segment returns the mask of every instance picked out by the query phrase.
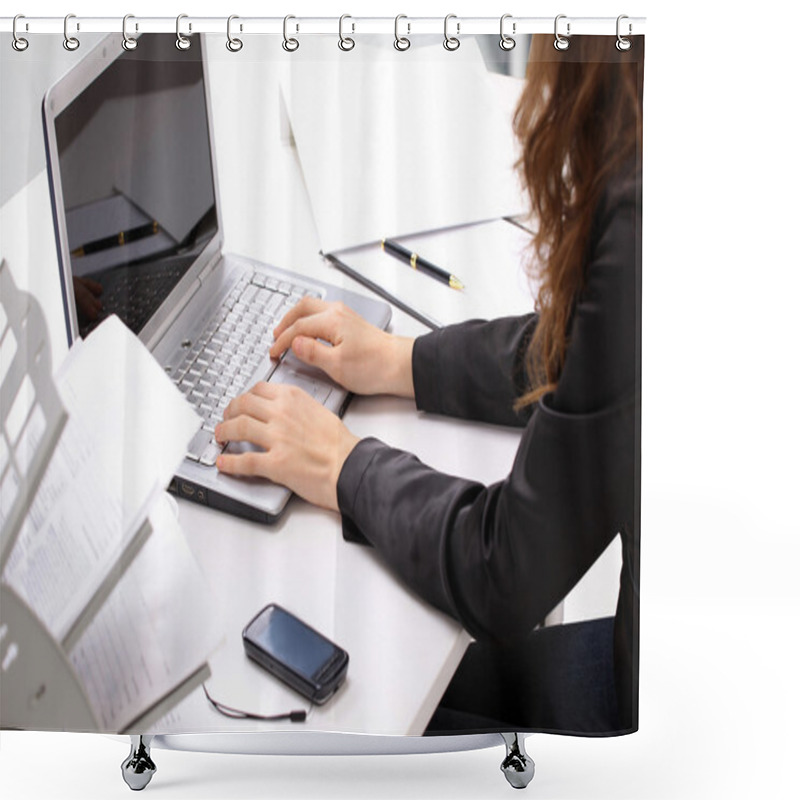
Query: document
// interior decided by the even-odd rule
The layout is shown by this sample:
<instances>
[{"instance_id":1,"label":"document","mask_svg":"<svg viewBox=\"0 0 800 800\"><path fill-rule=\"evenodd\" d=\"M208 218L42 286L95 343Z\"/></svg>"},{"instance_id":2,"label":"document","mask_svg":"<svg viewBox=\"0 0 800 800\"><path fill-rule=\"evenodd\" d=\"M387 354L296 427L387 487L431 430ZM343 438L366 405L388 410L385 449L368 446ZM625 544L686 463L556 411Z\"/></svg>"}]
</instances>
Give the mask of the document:
<instances>
[{"instance_id":1,"label":"document","mask_svg":"<svg viewBox=\"0 0 800 800\"><path fill-rule=\"evenodd\" d=\"M222 640L223 627L216 602L183 536L167 496L161 495L150 517L152 533L141 551L69 653L70 661L81 681L102 729L112 731L124 730L138 719L144 710L151 710L178 685L192 677Z\"/></svg>"},{"instance_id":2,"label":"document","mask_svg":"<svg viewBox=\"0 0 800 800\"><path fill-rule=\"evenodd\" d=\"M416 41L407 52L397 52L381 37L371 43L369 37L361 37L352 52L331 58L327 41L314 42L311 37L292 57L290 68L281 85L323 252L331 252L394 236L463 224L520 213L527 207L514 167L517 152L507 91L498 93L488 73L475 40L465 36L458 51L445 52L440 40L428 45Z\"/></svg>"},{"instance_id":3,"label":"document","mask_svg":"<svg viewBox=\"0 0 800 800\"><path fill-rule=\"evenodd\" d=\"M201 421L138 339L113 315L73 348L55 380L69 417L57 448L47 468L2 576L36 613L57 641L63 641L84 609L107 580L110 570L124 570L148 532L147 517L154 501L170 479Z\"/></svg>"},{"instance_id":4,"label":"document","mask_svg":"<svg viewBox=\"0 0 800 800\"><path fill-rule=\"evenodd\" d=\"M513 222L501 219L391 239L458 278L464 285L464 289L454 289L382 250L379 242L335 253L336 258L363 277L386 291L385 297L393 297L441 325L451 324L471 319L488 319L530 313L534 308L537 279L531 248L531 233Z\"/></svg>"},{"instance_id":5,"label":"document","mask_svg":"<svg viewBox=\"0 0 800 800\"><path fill-rule=\"evenodd\" d=\"M3 611L7 612L0 629L13 632L24 668L9 672L3 683L3 715L14 726L49 724L42 705L56 711L56 720L76 720L79 728L114 732L147 729L211 675L206 659L224 637L219 607L179 528L172 501L163 492L201 421L140 341L115 317L109 317L87 339L76 342L56 376L51 378L49 348L43 320L34 299L16 289L4 262L0 262L3 293L0 305L0 337L3 342L3 391L14 400L3 408L3 467L20 485L13 536L4 534ZM30 349L30 359L16 358Z\"/></svg>"}]
</instances>

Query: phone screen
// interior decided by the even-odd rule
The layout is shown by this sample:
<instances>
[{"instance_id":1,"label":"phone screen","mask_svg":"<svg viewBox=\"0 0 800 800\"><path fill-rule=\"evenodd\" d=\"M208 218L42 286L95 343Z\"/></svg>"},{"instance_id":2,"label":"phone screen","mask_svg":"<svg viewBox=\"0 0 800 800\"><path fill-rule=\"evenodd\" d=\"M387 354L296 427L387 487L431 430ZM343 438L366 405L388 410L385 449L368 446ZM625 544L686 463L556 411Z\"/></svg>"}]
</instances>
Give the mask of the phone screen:
<instances>
[{"instance_id":1,"label":"phone screen","mask_svg":"<svg viewBox=\"0 0 800 800\"><path fill-rule=\"evenodd\" d=\"M335 651L333 645L297 619L279 608L273 607L266 616L263 625L249 634L255 643L278 660L291 666L310 681L320 669L328 663Z\"/></svg>"}]
</instances>

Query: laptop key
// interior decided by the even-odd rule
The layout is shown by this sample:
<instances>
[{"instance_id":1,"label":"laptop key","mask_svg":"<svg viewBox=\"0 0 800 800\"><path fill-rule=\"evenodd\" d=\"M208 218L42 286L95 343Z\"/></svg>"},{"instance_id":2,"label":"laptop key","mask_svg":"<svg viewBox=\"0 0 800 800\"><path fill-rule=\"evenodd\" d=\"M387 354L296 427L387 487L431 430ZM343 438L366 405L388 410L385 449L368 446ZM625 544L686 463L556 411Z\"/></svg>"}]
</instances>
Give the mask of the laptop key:
<instances>
[{"instance_id":1,"label":"laptop key","mask_svg":"<svg viewBox=\"0 0 800 800\"><path fill-rule=\"evenodd\" d=\"M258 291L258 287L252 284L248 284L245 289L241 296L241 300L244 304L248 306L251 301L256 295Z\"/></svg>"},{"instance_id":2,"label":"laptop key","mask_svg":"<svg viewBox=\"0 0 800 800\"><path fill-rule=\"evenodd\" d=\"M210 432L200 429L195 435L190 442L187 450L186 457L194 461L198 461L212 440L213 436Z\"/></svg>"},{"instance_id":3,"label":"laptop key","mask_svg":"<svg viewBox=\"0 0 800 800\"><path fill-rule=\"evenodd\" d=\"M206 448L199 459L200 464L207 466L214 466L216 462L217 457L222 453L223 447L213 440Z\"/></svg>"}]
</instances>

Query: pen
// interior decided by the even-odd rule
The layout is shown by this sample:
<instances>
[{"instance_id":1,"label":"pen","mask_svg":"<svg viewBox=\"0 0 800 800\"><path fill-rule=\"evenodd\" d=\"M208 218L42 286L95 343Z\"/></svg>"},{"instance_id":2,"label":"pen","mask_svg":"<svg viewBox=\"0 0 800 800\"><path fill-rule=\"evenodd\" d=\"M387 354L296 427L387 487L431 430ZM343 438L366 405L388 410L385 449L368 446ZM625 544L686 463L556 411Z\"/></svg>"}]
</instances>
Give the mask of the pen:
<instances>
[{"instance_id":1,"label":"pen","mask_svg":"<svg viewBox=\"0 0 800 800\"><path fill-rule=\"evenodd\" d=\"M158 221L154 221L105 237L91 241L71 251L70 255L74 257L81 257L87 255L117 246L122 246L128 243L150 236L157 234L159 230Z\"/></svg>"},{"instance_id":2,"label":"pen","mask_svg":"<svg viewBox=\"0 0 800 800\"><path fill-rule=\"evenodd\" d=\"M389 239L382 239L381 246L384 251L409 264L412 268L423 272L455 289L463 289L464 285L460 280L445 270L433 264L417 254L410 251L401 245Z\"/></svg>"}]
</instances>

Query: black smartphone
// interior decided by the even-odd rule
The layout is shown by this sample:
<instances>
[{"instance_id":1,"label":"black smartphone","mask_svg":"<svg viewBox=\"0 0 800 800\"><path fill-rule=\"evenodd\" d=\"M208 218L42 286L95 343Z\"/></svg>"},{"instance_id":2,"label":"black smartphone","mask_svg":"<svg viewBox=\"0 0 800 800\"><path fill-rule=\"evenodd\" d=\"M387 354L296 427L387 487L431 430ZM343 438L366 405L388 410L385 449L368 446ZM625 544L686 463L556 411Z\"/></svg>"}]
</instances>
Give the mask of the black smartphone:
<instances>
[{"instance_id":1,"label":"black smartphone","mask_svg":"<svg viewBox=\"0 0 800 800\"><path fill-rule=\"evenodd\" d=\"M242 635L246 654L264 668L314 703L321 704L327 701L344 681L349 661L347 652L314 629L280 606L273 603L262 609L244 629Z\"/></svg>"}]
</instances>

